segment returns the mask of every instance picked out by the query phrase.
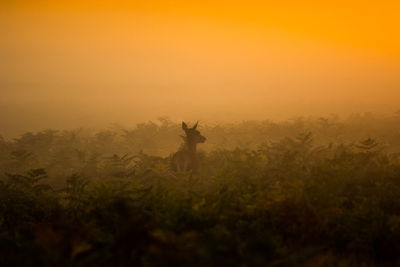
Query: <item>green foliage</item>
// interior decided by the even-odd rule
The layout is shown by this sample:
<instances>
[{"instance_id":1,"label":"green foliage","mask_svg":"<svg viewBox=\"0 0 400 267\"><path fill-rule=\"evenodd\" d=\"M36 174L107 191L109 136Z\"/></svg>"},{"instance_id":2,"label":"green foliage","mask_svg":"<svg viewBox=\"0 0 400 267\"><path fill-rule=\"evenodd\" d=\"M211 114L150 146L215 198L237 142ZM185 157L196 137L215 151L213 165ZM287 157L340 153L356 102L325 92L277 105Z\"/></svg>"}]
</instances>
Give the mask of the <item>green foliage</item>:
<instances>
[{"instance_id":1,"label":"green foliage","mask_svg":"<svg viewBox=\"0 0 400 267\"><path fill-rule=\"evenodd\" d=\"M44 169L34 169L23 175L13 174L6 174L6 178L0 184L0 204L2 217L2 221L11 235L15 235L15 231L21 224L25 224L31 222L39 222L47 218L51 210L52 206L56 204L52 189L49 185L41 183L42 180L48 178Z\"/></svg>"},{"instance_id":2,"label":"green foliage","mask_svg":"<svg viewBox=\"0 0 400 267\"><path fill-rule=\"evenodd\" d=\"M352 132L331 118L314 121L300 120L284 124L248 122L239 126L205 126L209 134L204 133L211 145L201 153L201 167L198 173L175 173L170 170L168 154L179 147L179 126L164 118L158 123L141 124L134 130L103 131L91 136L80 130L69 132L46 131L38 134L29 133L12 142L1 140L0 165L0 262L1 266L192 266L320 266L397 265L400 260L400 156L382 142L362 134L356 139L339 140L327 137L330 131L334 134ZM227 136L238 133L240 127L242 134L236 135L236 146ZM171 140L178 140L174 146L170 145Z\"/></svg>"}]
</instances>

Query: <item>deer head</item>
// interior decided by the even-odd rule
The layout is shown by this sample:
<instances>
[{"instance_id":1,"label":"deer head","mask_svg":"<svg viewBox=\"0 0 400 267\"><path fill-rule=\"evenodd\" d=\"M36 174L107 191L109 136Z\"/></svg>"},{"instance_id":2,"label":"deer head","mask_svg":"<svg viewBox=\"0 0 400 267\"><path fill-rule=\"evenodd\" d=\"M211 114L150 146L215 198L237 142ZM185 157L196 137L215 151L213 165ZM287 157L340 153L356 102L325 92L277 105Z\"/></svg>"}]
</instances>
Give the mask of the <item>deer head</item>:
<instances>
[{"instance_id":1,"label":"deer head","mask_svg":"<svg viewBox=\"0 0 400 267\"><path fill-rule=\"evenodd\" d=\"M185 132L186 136L186 141L189 148L195 148L198 143L204 143L206 140L206 138L200 134L200 132L196 129L198 125L198 121L192 128L189 128L185 122L182 122L182 128Z\"/></svg>"},{"instance_id":2,"label":"deer head","mask_svg":"<svg viewBox=\"0 0 400 267\"><path fill-rule=\"evenodd\" d=\"M171 162L171 169L178 172L192 170L193 172L197 172L199 166L199 162L198 155L196 149L198 143L204 143L206 140L206 138L200 134L200 132L196 129L198 124L197 122L192 128L189 128L185 122L182 122L182 128L185 132L186 136L182 136L185 142L184 143L177 152L172 155Z\"/></svg>"}]
</instances>

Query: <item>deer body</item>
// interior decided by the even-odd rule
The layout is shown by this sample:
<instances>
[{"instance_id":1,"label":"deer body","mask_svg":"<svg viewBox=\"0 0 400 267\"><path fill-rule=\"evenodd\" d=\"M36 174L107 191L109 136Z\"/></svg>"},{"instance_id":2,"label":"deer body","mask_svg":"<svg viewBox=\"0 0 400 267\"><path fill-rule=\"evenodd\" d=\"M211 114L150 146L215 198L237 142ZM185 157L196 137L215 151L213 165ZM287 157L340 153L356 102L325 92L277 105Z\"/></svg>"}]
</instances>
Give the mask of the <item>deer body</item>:
<instances>
[{"instance_id":1,"label":"deer body","mask_svg":"<svg viewBox=\"0 0 400 267\"><path fill-rule=\"evenodd\" d=\"M178 172L184 172L192 170L194 172L198 171L199 163L199 158L197 152L197 143L204 143L206 139L204 136L203 137L197 129L197 122L193 128L188 128L186 123L182 122L182 128L185 132L186 136L184 138L184 144L177 152L173 154L171 164L172 170Z\"/></svg>"}]
</instances>

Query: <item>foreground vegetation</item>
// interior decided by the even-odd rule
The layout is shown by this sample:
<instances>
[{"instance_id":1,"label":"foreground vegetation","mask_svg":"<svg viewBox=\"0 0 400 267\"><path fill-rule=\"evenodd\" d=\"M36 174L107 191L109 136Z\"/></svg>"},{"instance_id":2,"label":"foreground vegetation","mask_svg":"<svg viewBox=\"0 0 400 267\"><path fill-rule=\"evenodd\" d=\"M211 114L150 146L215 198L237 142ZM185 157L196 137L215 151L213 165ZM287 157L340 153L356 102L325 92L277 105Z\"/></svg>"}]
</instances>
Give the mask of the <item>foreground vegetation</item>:
<instances>
[{"instance_id":1,"label":"foreground vegetation","mask_svg":"<svg viewBox=\"0 0 400 267\"><path fill-rule=\"evenodd\" d=\"M116 129L90 134L81 129L76 131L28 133L12 141L0 140L0 266L262 266L324 266L393 265L400 264L400 156L398 148L400 143L399 118L376 119L360 117L353 121L340 121L335 119L299 120L278 124L267 122L247 122L241 124L203 127L202 132L207 138L202 155L202 167L197 174L170 172L168 155L179 146L180 125L164 119L157 123L140 124L133 130Z\"/></svg>"}]
</instances>

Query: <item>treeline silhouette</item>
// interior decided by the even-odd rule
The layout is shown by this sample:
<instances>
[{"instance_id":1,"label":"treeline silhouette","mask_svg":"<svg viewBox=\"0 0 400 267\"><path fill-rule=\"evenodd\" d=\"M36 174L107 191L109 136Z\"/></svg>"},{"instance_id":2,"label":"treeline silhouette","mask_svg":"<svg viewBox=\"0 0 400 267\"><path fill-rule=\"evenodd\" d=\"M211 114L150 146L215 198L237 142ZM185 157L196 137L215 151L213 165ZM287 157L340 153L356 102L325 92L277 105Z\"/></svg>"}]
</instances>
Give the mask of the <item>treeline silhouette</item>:
<instances>
[{"instance_id":1,"label":"treeline silhouette","mask_svg":"<svg viewBox=\"0 0 400 267\"><path fill-rule=\"evenodd\" d=\"M188 172L176 173L170 169L170 155L177 150L181 142L182 126L165 118L137 125L132 129L116 127L93 133L87 130L59 131L49 130L37 133L27 133L13 140L0 139L0 266L291 266L322 266L395 265L400 263L400 116L377 118L369 113L342 120L336 117L309 119L302 118L279 123L260 121L213 125L201 123L201 132L208 140L201 146L201 163L197 173Z\"/></svg>"}]
</instances>

